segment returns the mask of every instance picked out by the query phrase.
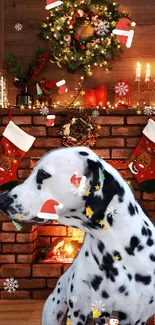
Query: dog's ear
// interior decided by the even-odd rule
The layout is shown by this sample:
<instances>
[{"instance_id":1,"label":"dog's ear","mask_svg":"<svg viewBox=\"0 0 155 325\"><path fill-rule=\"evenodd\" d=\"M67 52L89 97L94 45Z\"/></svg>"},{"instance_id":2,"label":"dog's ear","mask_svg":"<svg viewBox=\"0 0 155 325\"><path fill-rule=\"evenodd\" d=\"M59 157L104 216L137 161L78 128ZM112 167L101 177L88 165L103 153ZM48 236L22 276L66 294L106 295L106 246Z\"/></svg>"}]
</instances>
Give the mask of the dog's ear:
<instances>
[{"instance_id":1,"label":"dog's ear","mask_svg":"<svg viewBox=\"0 0 155 325\"><path fill-rule=\"evenodd\" d=\"M104 174L104 168L100 160L95 161L90 159L87 160L88 165L88 169L87 170L88 174L86 176L92 175L91 186L89 195L86 198L85 206L85 210L86 216L92 220L92 221L97 222L101 219L103 218L103 189L105 177Z\"/></svg>"}]
</instances>

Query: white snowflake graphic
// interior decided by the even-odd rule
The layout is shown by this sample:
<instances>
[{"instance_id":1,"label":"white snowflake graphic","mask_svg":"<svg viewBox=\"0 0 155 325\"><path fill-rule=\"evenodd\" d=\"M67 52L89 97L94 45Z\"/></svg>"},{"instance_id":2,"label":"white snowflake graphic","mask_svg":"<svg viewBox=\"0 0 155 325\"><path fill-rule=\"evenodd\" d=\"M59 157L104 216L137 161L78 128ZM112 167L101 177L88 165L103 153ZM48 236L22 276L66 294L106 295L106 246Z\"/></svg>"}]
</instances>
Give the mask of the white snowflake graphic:
<instances>
[{"instance_id":1,"label":"white snowflake graphic","mask_svg":"<svg viewBox=\"0 0 155 325\"><path fill-rule=\"evenodd\" d=\"M129 92L129 87L127 83L123 81L122 82L118 82L115 86L115 93L119 95L120 96L126 96Z\"/></svg>"},{"instance_id":2,"label":"white snowflake graphic","mask_svg":"<svg viewBox=\"0 0 155 325\"><path fill-rule=\"evenodd\" d=\"M4 290L10 293L13 292L14 292L18 289L19 285L18 284L18 280L17 280L13 278L6 278L4 282L3 283Z\"/></svg>"},{"instance_id":3,"label":"white snowflake graphic","mask_svg":"<svg viewBox=\"0 0 155 325\"><path fill-rule=\"evenodd\" d=\"M117 209L113 206L111 206L107 208L106 212L106 216L110 215L109 216L111 215L114 219L116 218L118 213Z\"/></svg>"},{"instance_id":4,"label":"white snowflake graphic","mask_svg":"<svg viewBox=\"0 0 155 325\"><path fill-rule=\"evenodd\" d=\"M71 299L70 300L74 303L76 303L78 299L77 298L76 296L71 296Z\"/></svg>"},{"instance_id":5,"label":"white snowflake graphic","mask_svg":"<svg viewBox=\"0 0 155 325\"><path fill-rule=\"evenodd\" d=\"M20 23L16 23L14 27L16 31L21 31L23 29L23 25Z\"/></svg>"},{"instance_id":6,"label":"white snowflake graphic","mask_svg":"<svg viewBox=\"0 0 155 325\"><path fill-rule=\"evenodd\" d=\"M94 110L92 113L93 118L94 117L98 117L99 115L99 114L98 110Z\"/></svg>"},{"instance_id":7,"label":"white snowflake graphic","mask_svg":"<svg viewBox=\"0 0 155 325\"><path fill-rule=\"evenodd\" d=\"M92 302L91 306L91 310L96 309L100 312L103 312L105 309L105 305L102 300L94 300L96 301Z\"/></svg>"},{"instance_id":8,"label":"white snowflake graphic","mask_svg":"<svg viewBox=\"0 0 155 325\"><path fill-rule=\"evenodd\" d=\"M40 114L46 116L44 115L48 115L49 111L48 107L46 106L41 106L40 110Z\"/></svg>"},{"instance_id":9,"label":"white snowflake graphic","mask_svg":"<svg viewBox=\"0 0 155 325\"><path fill-rule=\"evenodd\" d=\"M144 114L148 116L153 115L154 115L153 108L154 107L149 106L145 106L144 109Z\"/></svg>"},{"instance_id":10,"label":"white snowflake graphic","mask_svg":"<svg viewBox=\"0 0 155 325\"><path fill-rule=\"evenodd\" d=\"M110 24L107 20L101 21L103 20L98 20L98 21L94 23L94 27L95 25L94 29L97 35L102 35L104 36L108 34L110 29Z\"/></svg>"}]
</instances>

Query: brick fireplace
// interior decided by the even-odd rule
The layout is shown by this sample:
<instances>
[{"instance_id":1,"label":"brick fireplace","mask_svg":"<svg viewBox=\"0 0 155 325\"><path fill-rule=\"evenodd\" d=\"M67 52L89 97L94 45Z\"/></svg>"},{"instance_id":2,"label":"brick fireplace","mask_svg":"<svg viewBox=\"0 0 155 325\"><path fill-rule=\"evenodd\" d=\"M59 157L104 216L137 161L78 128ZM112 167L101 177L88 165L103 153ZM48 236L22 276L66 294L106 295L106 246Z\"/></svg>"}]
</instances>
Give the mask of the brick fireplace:
<instances>
[{"instance_id":1,"label":"brick fireplace","mask_svg":"<svg viewBox=\"0 0 155 325\"><path fill-rule=\"evenodd\" d=\"M83 239L83 233L79 230L69 227L63 226L53 221L52 226L23 226L21 231L17 231L12 222L2 215L0 215L0 299L16 299L20 298L27 299L31 298L38 299L45 299L52 291L58 279L68 267L69 263L39 263L38 258L43 250L58 240L66 238L70 241L72 239L76 240L81 244ZM141 191L138 184L127 167L126 160L130 156L140 139L142 130L149 118L145 116L137 116L134 110L121 110L119 111L112 111L109 116L103 111L100 112L100 116L95 119L101 126L100 135L93 150L119 170L123 177L131 182L136 197L152 220L155 220L155 194L147 194ZM61 147L61 139L59 135L59 126L61 117L65 112L54 111L49 112L57 115L55 127L46 128L46 117L41 116L39 110L23 110L13 109L13 121L24 130L38 138L32 147L21 162L18 171L19 182L23 182L31 172L34 162L40 158L45 152L53 148ZM18 280L19 284L19 289L14 293L5 292L3 286L4 280L8 277L12 277ZM7 115L7 111L0 109L0 133L1 135L8 121Z\"/></svg>"}]
</instances>

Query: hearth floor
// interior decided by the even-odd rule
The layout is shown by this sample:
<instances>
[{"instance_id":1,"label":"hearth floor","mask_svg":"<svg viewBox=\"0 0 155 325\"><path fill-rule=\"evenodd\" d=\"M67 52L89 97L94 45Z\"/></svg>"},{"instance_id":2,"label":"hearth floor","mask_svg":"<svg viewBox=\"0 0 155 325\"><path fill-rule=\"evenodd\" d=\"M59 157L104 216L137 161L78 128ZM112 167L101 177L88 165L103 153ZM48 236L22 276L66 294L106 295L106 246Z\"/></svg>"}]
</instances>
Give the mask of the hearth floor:
<instances>
[{"instance_id":1,"label":"hearth floor","mask_svg":"<svg viewBox=\"0 0 155 325\"><path fill-rule=\"evenodd\" d=\"M40 300L0 300L0 325L41 325L41 318L44 301Z\"/></svg>"}]
</instances>

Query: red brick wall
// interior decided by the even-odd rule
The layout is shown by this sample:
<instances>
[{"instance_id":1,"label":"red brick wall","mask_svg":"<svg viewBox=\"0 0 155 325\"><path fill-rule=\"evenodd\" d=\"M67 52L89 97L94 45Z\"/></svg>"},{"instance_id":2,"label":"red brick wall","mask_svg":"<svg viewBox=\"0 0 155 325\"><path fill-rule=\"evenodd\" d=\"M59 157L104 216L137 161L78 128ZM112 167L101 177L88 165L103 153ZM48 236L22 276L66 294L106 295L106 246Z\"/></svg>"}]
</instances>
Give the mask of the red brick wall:
<instances>
[{"instance_id":1,"label":"red brick wall","mask_svg":"<svg viewBox=\"0 0 155 325\"><path fill-rule=\"evenodd\" d=\"M39 250L47 246L59 236L72 236L73 229L64 226L60 226L56 223L51 226L37 227L23 226L22 230L18 232L7 218L0 214L0 297L3 299L26 298L36 298L34 299L46 298L54 287L57 280L64 271L67 266L61 264L57 265L34 264L36 254ZM126 165L126 159L130 157L141 136L142 130L149 118L145 116L137 116L135 112L130 110L126 111L121 110L119 111L113 111L107 116L103 110L96 119L101 126L100 135L93 150L119 170L122 175L126 180L130 180L136 197L152 220L155 220L155 194L147 194L141 191L138 184ZM18 171L18 178L21 183L31 172L32 160L40 157L47 151L61 146L61 138L59 135L59 126L61 115L65 114L64 112L54 111L49 112L57 115L55 127L47 128L45 124L46 117L42 117L37 109L33 111L27 110L22 111L17 109L13 111L13 121L24 130L37 137L33 146L25 156L21 162ZM11 294L4 291L3 286L4 279L8 277L13 277L19 280L19 290ZM0 110L0 133L1 135L8 121L6 110Z\"/></svg>"}]
</instances>

